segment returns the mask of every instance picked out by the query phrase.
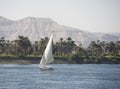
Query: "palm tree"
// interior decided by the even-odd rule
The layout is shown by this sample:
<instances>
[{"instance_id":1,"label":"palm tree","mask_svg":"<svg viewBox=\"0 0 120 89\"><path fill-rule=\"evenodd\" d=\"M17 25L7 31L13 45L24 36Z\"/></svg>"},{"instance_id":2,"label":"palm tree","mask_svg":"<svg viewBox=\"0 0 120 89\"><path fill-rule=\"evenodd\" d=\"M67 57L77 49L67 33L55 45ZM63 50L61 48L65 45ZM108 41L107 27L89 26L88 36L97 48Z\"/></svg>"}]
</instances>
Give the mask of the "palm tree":
<instances>
[{"instance_id":1,"label":"palm tree","mask_svg":"<svg viewBox=\"0 0 120 89\"><path fill-rule=\"evenodd\" d=\"M89 46L90 47L88 47L91 52L92 55L96 53L95 50L96 52L96 47L95 49L96 45L95 41L92 41Z\"/></svg>"},{"instance_id":2,"label":"palm tree","mask_svg":"<svg viewBox=\"0 0 120 89\"><path fill-rule=\"evenodd\" d=\"M105 41L101 41L103 42L100 42L100 44L102 52L102 53L100 54L105 55L105 43L106 45Z\"/></svg>"},{"instance_id":3,"label":"palm tree","mask_svg":"<svg viewBox=\"0 0 120 89\"><path fill-rule=\"evenodd\" d=\"M22 49L20 50L24 53L21 54L25 55L29 53L27 51L28 49L28 48L32 46L30 41L27 37L21 36L17 36L19 37L17 43L17 45Z\"/></svg>"},{"instance_id":4,"label":"palm tree","mask_svg":"<svg viewBox=\"0 0 120 89\"><path fill-rule=\"evenodd\" d=\"M0 53L4 53L5 52L5 48L6 44L5 39L4 37L1 37L0 42Z\"/></svg>"},{"instance_id":5,"label":"palm tree","mask_svg":"<svg viewBox=\"0 0 120 89\"><path fill-rule=\"evenodd\" d=\"M5 55L6 53L7 55L10 54L10 43L9 39L6 43L5 51Z\"/></svg>"},{"instance_id":6,"label":"palm tree","mask_svg":"<svg viewBox=\"0 0 120 89\"><path fill-rule=\"evenodd\" d=\"M117 41L116 44L116 52L117 50L116 54L119 55L120 55L120 41Z\"/></svg>"},{"instance_id":7,"label":"palm tree","mask_svg":"<svg viewBox=\"0 0 120 89\"><path fill-rule=\"evenodd\" d=\"M68 36L66 44L66 48L67 54L73 53L72 52L73 50L75 46L76 46L74 41L69 37Z\"/></svg>"},{"instance_id":8,"label":"palm tree","mask_svg":"<svg viewBox=\"0 0 120 89\"><path fill-rule=\"evenodd\" d=\"M39 46L38 41L34 41L36 42L33 44L33 54L37 55L35 54L37 54L39 50Z\"/></svg>"},{"instance_id":9,"label":"palm tree","mask_svg":"<svg viewBox=\"0 0 120 89\"><path fill-rule=\"evenodd\" d=\"M44 37L46 38L41 38L40 42L39 46L40 44L39 50L40 48L40 54L42 55L47 45L49 39L47 38L49 37Z\"/></svg>"},{"instance_id":10,"label":"palm tree","mask_svg":"<svg viewBox=\"0 0 120 89\"><path fill-rule=\"evenodd\" d=\"M60 53L62 57L63 54L63 38L60 38Z\"/></svg>"}]
</instances>

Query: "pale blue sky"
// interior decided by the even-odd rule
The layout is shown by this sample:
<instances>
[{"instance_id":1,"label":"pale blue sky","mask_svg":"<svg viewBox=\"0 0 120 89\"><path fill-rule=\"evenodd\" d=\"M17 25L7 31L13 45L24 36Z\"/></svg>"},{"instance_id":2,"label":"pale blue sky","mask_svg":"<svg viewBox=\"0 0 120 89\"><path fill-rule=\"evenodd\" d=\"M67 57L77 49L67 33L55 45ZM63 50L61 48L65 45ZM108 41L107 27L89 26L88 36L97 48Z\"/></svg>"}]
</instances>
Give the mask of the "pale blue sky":
<instances>
[{"instance_id":1,"label":"pale blue sky","mask_svg":"<svg viewBox=\"0 0 120 89\"><path fill-rule=\"evenodd\" d=\"M49 17L57 22L62 25L68 26L91 32L111 32L109 33L115 32L113 33L118 32L120 33L120 0L0 0L0 16L1 16L14 20L22 19L22 18L30 16L32 17L36 17L43 18L41 17L47 18Z\"/></svg>"}]
</instances>

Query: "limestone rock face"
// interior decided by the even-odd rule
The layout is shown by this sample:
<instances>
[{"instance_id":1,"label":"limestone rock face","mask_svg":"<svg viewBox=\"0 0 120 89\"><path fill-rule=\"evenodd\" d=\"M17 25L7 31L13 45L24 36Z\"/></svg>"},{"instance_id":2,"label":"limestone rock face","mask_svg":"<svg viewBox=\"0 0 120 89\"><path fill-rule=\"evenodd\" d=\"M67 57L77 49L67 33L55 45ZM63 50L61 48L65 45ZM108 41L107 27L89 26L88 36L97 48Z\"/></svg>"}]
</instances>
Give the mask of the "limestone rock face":
<instances>
[{"instance_id":1,"label":"limestone rock face","mask_svg":"<svg viewBox=\"0 0 120 89\"><path fill-rule=\"evenodd\" d=\"M11 20L8 19L0 16L0 37L5 37L6 40L13 40L15 39L20 35L28 37L32 42L40 40L41 38L48 37L53 33L54 35L53 39L54 41L58 41L60 38L67 39L69 37L71 37L75 42L75 43L79 44L82 43L83 45L83 46L87 47L91 41L101 40L106 41L115 41L120 40L120 33L109 34L108 32L108 34L102 33L94 33L86 32L76 28L67 27L67 26L60 25L56 22L49 18L39 18L31 17L27 17L23 19L15 21Z\"/></svg>"}]
</instances>

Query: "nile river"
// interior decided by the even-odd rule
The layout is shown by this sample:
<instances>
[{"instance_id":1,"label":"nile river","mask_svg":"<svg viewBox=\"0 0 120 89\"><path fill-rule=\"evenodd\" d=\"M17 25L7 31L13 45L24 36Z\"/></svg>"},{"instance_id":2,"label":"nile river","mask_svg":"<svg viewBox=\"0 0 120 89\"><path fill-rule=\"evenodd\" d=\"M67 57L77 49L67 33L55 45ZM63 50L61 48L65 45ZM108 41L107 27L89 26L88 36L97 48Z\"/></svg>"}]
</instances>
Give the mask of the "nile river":
<instances>
[{"instance_id":1,"label":"nile river","mask_svg":"<svg viewBox=\"0 0 120 89\"><path fill-rule=\"evenodd\" d=\"M38 67L38 65L34 64L26 65L8 64L0 64L0 89L120 89L120 65L99 64L78 64L80 65L72 64L58 64L48 65L55 69L54 71L40 71Z\"/></svg>"}]
</instances>

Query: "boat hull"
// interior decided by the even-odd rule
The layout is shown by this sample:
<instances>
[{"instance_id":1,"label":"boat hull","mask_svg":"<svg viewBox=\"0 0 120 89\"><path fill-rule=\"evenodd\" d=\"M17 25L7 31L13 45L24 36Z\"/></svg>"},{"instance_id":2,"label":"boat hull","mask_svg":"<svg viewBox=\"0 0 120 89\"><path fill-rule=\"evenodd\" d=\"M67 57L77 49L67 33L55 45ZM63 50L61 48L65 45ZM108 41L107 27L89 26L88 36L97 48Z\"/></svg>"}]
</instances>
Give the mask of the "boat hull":
<instances>
[{"instance_id":1,"label":"boat hull","mask_svg":"<svg viewBox=\"0 0 120 89\"><path fill-rule=\"evenodd\" d=\"M40 68L41 71L50 71L55 69L46 67L44 68Z\"/></svg>"}]
</instances>

